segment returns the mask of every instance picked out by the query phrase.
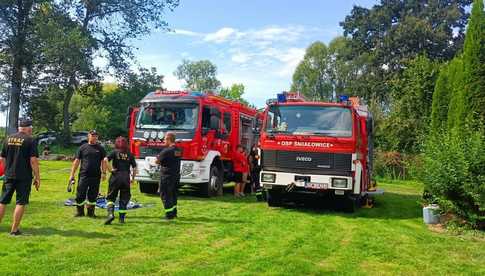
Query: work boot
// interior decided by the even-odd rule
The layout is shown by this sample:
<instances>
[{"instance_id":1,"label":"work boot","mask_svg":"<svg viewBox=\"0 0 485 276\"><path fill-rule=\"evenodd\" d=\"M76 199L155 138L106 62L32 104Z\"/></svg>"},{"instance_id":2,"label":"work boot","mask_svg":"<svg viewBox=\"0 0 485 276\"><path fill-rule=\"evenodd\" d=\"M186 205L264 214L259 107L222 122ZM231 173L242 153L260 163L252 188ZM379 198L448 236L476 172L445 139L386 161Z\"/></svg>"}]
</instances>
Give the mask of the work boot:
<instances>
[{"instance_id":1,"label":"work boot","mask_svg":"<svg viewBox=\"0 0 485 276\"><path fill-rule=\"evenodd\" d=\"M125 218L126 214L124 213L120 213L119 216L119 223L120 223L124 224L125 222Z\"/></svg>"},{"instance_id":2,"label":"work boot","mask_svg":"<svg viewBox=\"0 0 485 276\"><path fill-rule=\"evenodd\" d=\"M95 206L89 206L91 207L87 207L87 216L93 218L95 218L96 217L95 212Z\"/></svg>"},{"instance_id":3,"label":"work boot","mask_svg":"<svg viewBox=\"0 0 485 276\"><path fill-rule=\"evenodd\" d=\"M114 206L110 205L112 206L109 206L107 210L108 214L108 216L104 224L107 225L111 224L111 222L115 219L114 210Z\"/></svg>"},{"instance_id":4,"label":"work boot","mask_svg":"<svg viewBox=\"0 0 485 276\"><path fill-rule=\"evenodd\" d=\"M77 210L76 215L75 213L75 217L81 217L85 216L84 209L84 205L80 205L82 206L76 206Z\"/></svg>"}]
</instances>

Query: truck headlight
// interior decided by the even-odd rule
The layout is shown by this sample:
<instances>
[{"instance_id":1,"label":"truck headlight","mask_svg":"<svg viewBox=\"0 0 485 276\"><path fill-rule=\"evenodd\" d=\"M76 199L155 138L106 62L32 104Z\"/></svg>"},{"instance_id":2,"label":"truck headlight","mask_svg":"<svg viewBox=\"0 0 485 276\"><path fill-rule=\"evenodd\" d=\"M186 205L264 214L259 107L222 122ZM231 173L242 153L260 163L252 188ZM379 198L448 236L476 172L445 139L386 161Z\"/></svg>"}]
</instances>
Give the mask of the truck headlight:
<instances>
[{"instance_id":1,"label":"truck headlight","mask_svg":"<svg viewBox=\"0 0 485 276\"><path fill-rule=\"evenodd\" d=\"M275 183L276 175L277 174L271 173L262 173L261 178L261 180L262 182Z\"/></svg>"},{"instance_id":2,"label":"truck headlight","mask_svg":"<svg viewBox=\"0 0 485 276\"><path fill-rule=\"evenodd\" d=\"M348 180L344 178L332 178L332 187L337 188L347 188L348 186Z\"/></svg>"},{"instance_id":3,"label":"truck headlight","mask_svg":"<svg viewBox=\"0 0 485 276\"><path fill-rule=\"evenodd\" d=\"M194 168L194 164L192 163L183 163L182 166L181 171L181 175L184 176L191 174Z\"/></svg>"}]
</instances>

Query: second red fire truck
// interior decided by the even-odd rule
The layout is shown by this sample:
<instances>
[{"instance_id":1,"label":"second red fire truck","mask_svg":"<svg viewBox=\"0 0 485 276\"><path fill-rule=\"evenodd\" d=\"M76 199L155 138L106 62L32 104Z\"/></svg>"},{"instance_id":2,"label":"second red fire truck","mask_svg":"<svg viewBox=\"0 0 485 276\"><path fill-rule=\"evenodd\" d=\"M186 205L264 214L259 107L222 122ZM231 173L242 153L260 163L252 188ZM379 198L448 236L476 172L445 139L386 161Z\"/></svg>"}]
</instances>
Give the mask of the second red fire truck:
<instances>
[{"instance_id":1,"label":"second red fire truck","mask_svg":"<svg viewBox=\"0 0 485 276\"><path fill-rule=\"evenodd\" d=\"M308 102L297 93L286 93L278 94L278 99L269 101L264 114L264 120L260 143L260 162L262 169L260 176L261 184L267 192L269 206L279 206L287 198L298 195L307 194L324 196L339 199L347 203L346 207L352 211L366 198L374 187L372 180L372 133L373 123L371 114L365 106L361 106L357 98L347 98L343 97L340 103L324 102Z\"/></svg>"},{"instance_id":2,"label":"second red fire truck","mask_svg":"<svg viewBox=\"0 0 485 276\"><path fill-rule=\"evenodd\" d=\"M166 133L171 132L175 133L177 146L182 150L181 175L181 183L198 187L204 196L215 196L222 195L224 181L232 178L232 159L238 144L242 145L248 149L255 143L256 135L255 130L258 124L258 111L237 102L228 100L218 96L198 92L176 91L165 91L159 90L149 94L141 100L139 107L130 109L128 121L131 150L136 157L139 173L136 179L139 183L141 192L146 193L156 193L160 176L159 168L155 161L157 156L163 148L163 140Z\"/></svg>"}]
</instances>

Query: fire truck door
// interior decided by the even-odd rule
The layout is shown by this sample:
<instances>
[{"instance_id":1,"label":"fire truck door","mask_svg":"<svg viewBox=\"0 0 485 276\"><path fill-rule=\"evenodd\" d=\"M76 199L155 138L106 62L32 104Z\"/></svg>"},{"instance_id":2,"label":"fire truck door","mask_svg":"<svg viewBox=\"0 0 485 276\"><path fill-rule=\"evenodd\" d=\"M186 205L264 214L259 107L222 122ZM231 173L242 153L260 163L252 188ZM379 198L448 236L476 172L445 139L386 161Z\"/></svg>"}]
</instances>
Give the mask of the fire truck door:
<instances>
[{"instance_id":1,"label":"fire truck door","mask_svg":"<svg viewBox=\"0 0 485 276\"><path fill-rule=\"evenodd\" d=\"M239 135L241 145L246 148L247 152L251 149L252 145L254 142L253 127L254 123L254 119L249 117L247 117L242 114L241 113L240 120L240 137Z\"/></svg>"},{"instance_id":2,"label":"fire truck door","mask_svg":"<svg viewBox=\"0 0 485 276\"><path fill-rule=\"evenodd\" d=\"M223 114L223 118L222 123L223 123L222 134L222 142L221 140L222 145L221 152L220 150L223 159L230 158L231 150L231 145L230 140L231 142L232 128L232 119L231 112L226 110Z\"/></svg>"}]
</instances>

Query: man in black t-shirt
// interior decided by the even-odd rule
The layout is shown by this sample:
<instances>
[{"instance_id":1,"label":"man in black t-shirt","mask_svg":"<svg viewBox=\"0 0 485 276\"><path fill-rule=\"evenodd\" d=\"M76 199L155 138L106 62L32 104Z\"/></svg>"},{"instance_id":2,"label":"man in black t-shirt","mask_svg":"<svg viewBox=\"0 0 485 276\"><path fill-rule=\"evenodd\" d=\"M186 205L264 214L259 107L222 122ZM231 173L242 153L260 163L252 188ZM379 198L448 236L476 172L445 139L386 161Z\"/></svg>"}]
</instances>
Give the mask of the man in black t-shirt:
<instances>
[{"instance_id":1,"label":"man in black t-shirt","mask_svg":"<svg viewBox=\"0 0 485 276\"><path fill-rule=\"evenodd\" d=\"M87 208L87 213L89 217L95 217L95 209L96 201L99 191L100 181L106 178L107 161L103 159L106 157L106 153L103 147L98 142L98 135L96 130L91 130L88 135L88 143L81 145L76 154L76 157L73 163L70 176L70 181L74 181L74 176L80 164L78 180L78 184L76 196L76 202L77 210L76 217L80 217L84 216L84 204Z\"/></svg>"},{"instance_id":2,"label":"man in black t-shirt","mask_svg":"<svg viewBox=\"0 0 485 276\"><path fill-rule=\"evenodd\" d=\"M261 201L263 197L262 194L262 190L260 186L260 181L259 177L260 177L261 168L259 164L259 161L260 157L258 153L258 143L257 143L252 146L251 151L249 156L249 160L251 175L251 179L254 192L255 190L256 197L258 201Z\"/></svg>"},{"instance_id":3,"label":"man in black t-shirt","mask_svg":"<svg viewBox=\"0 0 485 276\"><path fill-rule=\"evenodd\" d=\"M40 179L38 161L38 153L37 146L32 137L32 121L27 119L21 119L19 123L19 132L9 136L6 140L1 151L0 163L5 166L4 182L0 199L0 221L4 218L6 205L10 203L14 192L16 193L16 207L14 213L10 235L20 235L19 226L25 210L25 206L29 203L32 181L32 173L34 176L33 183L37 191L40 187Z\"/></svg>"},{"instance_id":4,"label":"man in black t-shirt","mask_svg":"<svg viewBox=\"0 0 485 276\"><path fill-rule=\"evenodd\" d=\"M164 206L165 214L166 219L172 219L177 217L177 191L180 181L180 167L181 151L175 146L175 135L172 133L167 133L165 137L165 142L166 148L164 148L157 158L157 162L160 166L161 170L160 191L161 198Z\"/></svg>"},{"instance_id":5,"label":"man in black t-shirt","mask_svg":"<svg viewBox=\"0 0 485 276\"><path fill-rule=\"evenodd\" d=\"M127 140L123 137L118 137L115 142L115 150L108 155L105 159L108 163L109 168L109 161L112 161L112 168L110 168L111 174L109 181L109 185L107 199L107 205L108 217L104 224L110 224L114 219L114 205L119 191L120 196L119 205L119 219L120 223L124 223L127 210L127 206L131 198L130 187L130 168L133 168L132 178L132 182L137 173L136 166L136 162L134 156L129 152Z\"/></svg>"}]
</instances>

